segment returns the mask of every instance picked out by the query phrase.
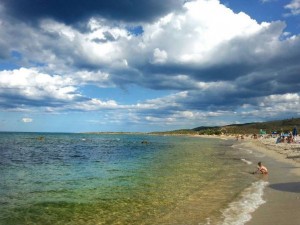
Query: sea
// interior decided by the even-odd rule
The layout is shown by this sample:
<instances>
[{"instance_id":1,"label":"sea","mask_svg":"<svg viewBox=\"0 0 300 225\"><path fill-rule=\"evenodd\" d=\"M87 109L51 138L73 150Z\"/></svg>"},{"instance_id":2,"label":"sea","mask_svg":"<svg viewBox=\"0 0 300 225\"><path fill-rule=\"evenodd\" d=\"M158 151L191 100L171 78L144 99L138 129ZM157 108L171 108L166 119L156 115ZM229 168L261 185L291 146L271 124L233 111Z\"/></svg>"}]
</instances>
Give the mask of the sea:
<instances>
[{"instance_id":1,"label":"sea","mask_svg":"<svg viewBox=\"0 0 300 225\"><path fill-rule=\"evenodd\" d=\"M108 225L112 224L125 225L190 225L242 225L251 219L251 213L264 203L263 194L267 182L249 173L257 168L251 160L252 151L239 148L235 140L225 140L218 138L208 138L181 136L165 136L142 134L80 134L58 133L26 133L0 132L0 225L9 225L39 224L44 225Z\"/></svg>"}]
</instances>

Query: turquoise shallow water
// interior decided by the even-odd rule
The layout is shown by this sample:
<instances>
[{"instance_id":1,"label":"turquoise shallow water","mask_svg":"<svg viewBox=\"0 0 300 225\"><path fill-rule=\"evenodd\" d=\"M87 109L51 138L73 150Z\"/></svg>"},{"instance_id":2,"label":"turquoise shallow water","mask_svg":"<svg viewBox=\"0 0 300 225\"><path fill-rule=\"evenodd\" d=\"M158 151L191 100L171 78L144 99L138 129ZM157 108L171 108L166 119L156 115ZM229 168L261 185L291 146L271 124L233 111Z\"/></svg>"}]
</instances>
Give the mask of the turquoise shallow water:
<instances>
[{"instance_id":1,"label":"turquoise shallow water","mask_svg":"<svg viewBox=\"0 0 300 225\"><path fill-rule=\"evenodd\" d=\"M178 137L139 135L108 135L74 134L16 133L0 133L0 224L150 224L204 224L209 223L216 224L225 219L222 212L231 202L236 200L242 191L254 182L254 178L246 173L249 169L241 159L240 153L231 147L232 142L216 139L208 139L189 137ZM147 140L148 144L143 144L142 140Z\"/></svg>"}]
</instances>

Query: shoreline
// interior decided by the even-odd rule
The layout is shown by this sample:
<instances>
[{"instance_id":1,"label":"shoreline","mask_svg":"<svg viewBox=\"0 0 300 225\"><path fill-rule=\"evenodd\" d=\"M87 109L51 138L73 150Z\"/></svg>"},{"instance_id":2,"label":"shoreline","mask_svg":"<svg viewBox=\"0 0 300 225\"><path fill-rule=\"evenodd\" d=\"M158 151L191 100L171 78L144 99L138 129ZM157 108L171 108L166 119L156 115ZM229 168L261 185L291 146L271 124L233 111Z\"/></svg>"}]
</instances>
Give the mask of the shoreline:
<instances>
[{"instance_id":1,"label":"shoreline","mask_svg":"<svg viewBox=\"0 0 300 225\"><path fill-rule=\"evenodd\" d=\"M269 184L265 187L263 197L265 203L261 205L251 214L251 219L244 225L257 225L261 224L268 225L298 225L300 220L300 215L298 211L300 207L300 144L290 144L284 143L276 144L276 138L260 139L254 139L246 138L235 142L242 151L249 150L253 151L253 153L250 160L256 163L252 166L255 167L258 161L262 161L269 171L269 175L261 177L260 179L266 180Z\"/></svg>"},{"instance_id":2,"label":"shoreline","mask_svg":"<svg viewBox=\"0 0 300 225\"><path fill-rule=\"evenodd\" d=\"M262 196L264 203L258 206L250 215L251 218L246 222L241 224L248 225L258 225L262 224L267 225L299 225L300 217L299 211L300 205L300 138L298 135L297 143L280 143L276 144L276 138L263 138L253 139L248 136L243 139L236 139L236 136L214 135L200 135L196 137L209 138L215 138L225 140L235 140L233 147L245 154L246 158L242 160L249 162L254 171L256 167L257 162L262 161L269 171L269 175L255 175L259 181L267 181L268 183L264 188ZM232 224L242 225L238 223L229 224L225 220L223 224L234 225Z\"/></svg>"},{"instance_id":3,"label":"shoreline","mask_svg":"<svg viewBox=\"0 0 300 225\"><path fill-rule=\"evenodd\" d=\"M298 163L300 167L300 136L298 136L297 143L277 143L276 145L276 139L274 138L264 138L252 139L249 137L244 137L244 139L240 139L235 143L247 145L252 148L255 148L255 150L264 153L268 154L269 156L281 161L294 164L294 163ZM213 138L225 140L236 140L236 136L232 135L231 136L221 135L191 135L189 136L196 137L209 138Z\"/></svg>"}]
</instances>

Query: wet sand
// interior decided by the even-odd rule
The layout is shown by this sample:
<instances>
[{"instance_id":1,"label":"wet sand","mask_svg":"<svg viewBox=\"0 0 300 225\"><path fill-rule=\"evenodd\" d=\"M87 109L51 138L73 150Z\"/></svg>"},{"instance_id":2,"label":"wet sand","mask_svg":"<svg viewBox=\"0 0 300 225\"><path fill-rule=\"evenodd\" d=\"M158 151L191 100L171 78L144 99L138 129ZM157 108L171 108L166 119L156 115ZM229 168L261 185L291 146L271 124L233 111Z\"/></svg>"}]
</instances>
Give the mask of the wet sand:
<instances>
[{"instance_id":1,"label":"wet sand","mask_svg":"<svg viewBox=\"0 0 300 225\"><path fill-rule=\"evenodd\" d=\"M251 140L251 139L239 141L244 149L253 149L253 158L250 160L254 162L262 161L269 171L269 175L266 176L260 175L255 176L261 176L260 179L266 179L269 183L265 190L263 198L266 202L266 203L262 205L252 214L252 218L246 225L300 225L300 162L298 156L300 153L300 144L276 144L276 139L271 138L269 139Z\"/></svg>"}]
</instances>

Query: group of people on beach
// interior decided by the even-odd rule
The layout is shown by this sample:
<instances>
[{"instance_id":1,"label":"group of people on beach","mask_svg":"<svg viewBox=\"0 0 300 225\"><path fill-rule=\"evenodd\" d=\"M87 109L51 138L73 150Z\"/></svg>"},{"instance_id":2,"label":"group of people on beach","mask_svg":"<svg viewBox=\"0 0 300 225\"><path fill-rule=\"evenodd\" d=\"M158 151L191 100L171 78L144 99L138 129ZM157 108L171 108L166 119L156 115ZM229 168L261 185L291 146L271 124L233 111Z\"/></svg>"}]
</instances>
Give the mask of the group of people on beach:
<instances>
[{"instance_id":1,"label":"group of people on beach","mask_svg":"<svg viewBox=\"0 0 300 225\"><path fill-rule=\"evenodd\" d=\"M276 143L295 143L297 142L298 132L296 125L291 132L281 132L276 141ZM268 173L268 169L261 163L263 162L258 162L258 166L256 171L252 172L252 174L260 174L267 175ZM242 135L237 135L235 140L244 139L244 136ZM258 139L258 135L257 134L253 134L251 137L251 138L256 139ZM272 133L272 137L276 137L278 134L279 133L276 132ZM262 135L261 133L261 137L266 139L266 135ZM271 135L267 135L267 137L271 137ZM299 142L300 144L300 141Z\"/></svg>"},{"instance_id":2,"label":"group of people on beach","mask_svg":"<svg viewBox=\"0 0 300 225\"><path fill-rule=\"evenodd\" d=\"M277 139L276 143L295 143L297 139L298 133L296 125L293 129L293 131L291 131L288 133L284 133L282 132L280 136Z\"/></svg>"},{"instance_id":3,"label":"group of people on beach","mask_svg":"<svg viewBox=\"0 0 300 225\"><path fill-rule=\"evenodd\" d=\"M287 134L286 134L282 132L280 136L277 139L276 143L292 143L296 142L296 141L298 134L297 127L295 126L292 131ZM252 174L264 174L264 175L268 174L268 169L260 162L258 162L258 166L257 170Z\"/></svg>"}]
</instances>

